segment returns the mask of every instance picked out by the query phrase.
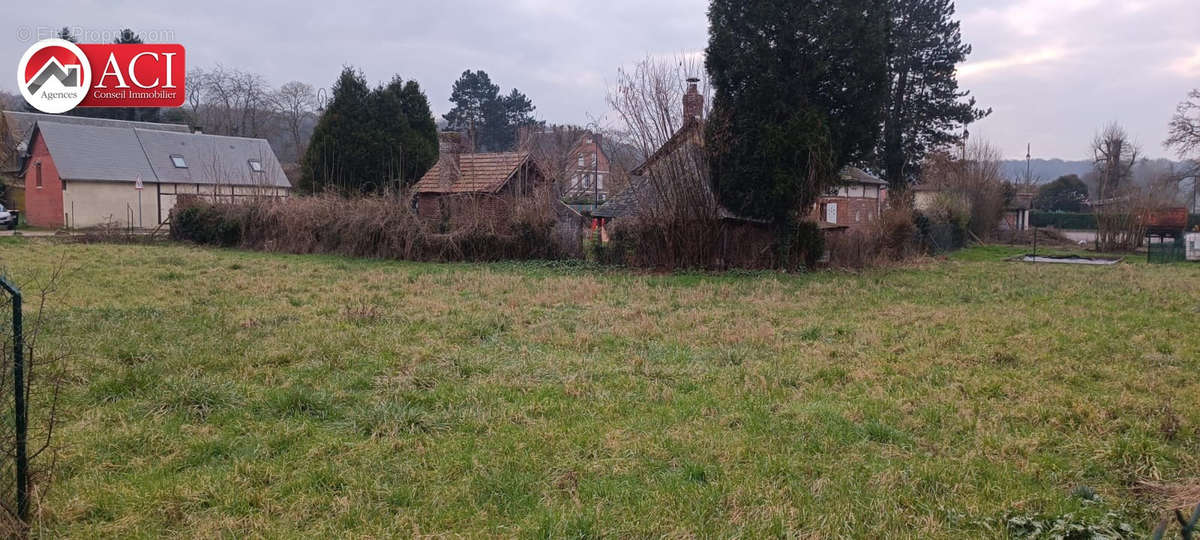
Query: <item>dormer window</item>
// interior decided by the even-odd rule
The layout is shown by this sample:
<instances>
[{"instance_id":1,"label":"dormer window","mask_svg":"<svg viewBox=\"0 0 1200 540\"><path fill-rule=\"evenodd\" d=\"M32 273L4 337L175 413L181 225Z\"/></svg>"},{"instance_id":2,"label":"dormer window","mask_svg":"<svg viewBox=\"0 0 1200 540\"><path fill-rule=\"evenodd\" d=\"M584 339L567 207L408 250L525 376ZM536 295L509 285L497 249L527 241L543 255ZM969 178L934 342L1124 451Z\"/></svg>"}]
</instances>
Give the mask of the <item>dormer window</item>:
<instances>
[{"instance_id":1,"label":"dormer window","mask_svg":"<svg viewBox=\"0 0 1200 540\"><path fill-rule=\"evenodd\" d=\"M256 159L252 159L248 161L249 165L251 171L255 173L259 173L263 172L263 166L261 161Z\"/></svg>"},{"instance_id":2,"label":"dormer window","mask_svg":"<svg viewBox=\"0 0 1200 540\"><path fill-rule=\"evenodd\" d=\"M182 155L171 155L170 158L175 168L184 169L188 168L186 161Z\"/></svg>"}]
</instances>

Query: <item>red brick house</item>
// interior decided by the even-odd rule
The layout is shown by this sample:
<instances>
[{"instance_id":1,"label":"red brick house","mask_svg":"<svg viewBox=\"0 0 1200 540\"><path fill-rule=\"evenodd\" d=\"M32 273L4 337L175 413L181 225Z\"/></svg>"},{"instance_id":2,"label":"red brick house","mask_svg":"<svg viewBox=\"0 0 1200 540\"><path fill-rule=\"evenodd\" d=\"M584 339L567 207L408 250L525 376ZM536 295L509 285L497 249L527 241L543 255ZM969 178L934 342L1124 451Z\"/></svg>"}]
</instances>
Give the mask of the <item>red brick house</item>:
<instances>
[{"instance_id":1,"label":"red brick house","mask_svg":"<svg viewBox=\"0 0 1200 540\"><path fill-rule=\"evenodd\" d=\"M845 167L840 174L840 185L830 188L828 192L819 198L810 215L813 220L840 226L844 226L851 230L863 230L869 227L878 219L886 205L887 183L855 167Z\"/></svg>"},{"instance_id":2,"label":"red brick house","mask_svg":"<svg viewBox=\"0 0 1200 540\"><path fill-rule=\"evenodd\" d=\"M427 220L446 222L459 219L481 217L501 227L507 223L516 203L523 199L534 199L542 196L549 197L553 187L529 152L473 153L460 133L444 132L439 135L439 160L413 187L414 204L420 217Z\"/></svg>"}]
</instances>

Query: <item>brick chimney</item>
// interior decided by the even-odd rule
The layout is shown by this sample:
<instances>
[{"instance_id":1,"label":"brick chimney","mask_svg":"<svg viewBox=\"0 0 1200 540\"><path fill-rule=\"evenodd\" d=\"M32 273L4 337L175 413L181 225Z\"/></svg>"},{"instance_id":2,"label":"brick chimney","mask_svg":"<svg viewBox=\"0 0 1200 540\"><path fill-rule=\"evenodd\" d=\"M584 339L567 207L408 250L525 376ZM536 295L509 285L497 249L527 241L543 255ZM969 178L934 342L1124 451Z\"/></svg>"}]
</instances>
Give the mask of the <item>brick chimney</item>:
<instances>
[{"instance_id":1,"label":"brick chimney","mask_svg":"<svg viewBox=\"0 0 1200 540\"><path fill-rule=\"evenodd\" d=\"M439 149L439 160L442 184L451 184L458 179L460 169L461 155L472 151L469 140L463 133L452 131L444 131L439 133L438 145Z\"/></svg>"},{"instance_id":2,"label":"brick chimney","mask_svg":"<svg viewBox=\"0 0 1200 540\"><path fill-rule=\"evenodd\" d=\"M683 98L683 103L684 121L694 118L699 119L703 118L704 101L704 97L699 93L698 88L699 78L687 78L688 87L687 91Z\"/></svg>"}]
</instances>

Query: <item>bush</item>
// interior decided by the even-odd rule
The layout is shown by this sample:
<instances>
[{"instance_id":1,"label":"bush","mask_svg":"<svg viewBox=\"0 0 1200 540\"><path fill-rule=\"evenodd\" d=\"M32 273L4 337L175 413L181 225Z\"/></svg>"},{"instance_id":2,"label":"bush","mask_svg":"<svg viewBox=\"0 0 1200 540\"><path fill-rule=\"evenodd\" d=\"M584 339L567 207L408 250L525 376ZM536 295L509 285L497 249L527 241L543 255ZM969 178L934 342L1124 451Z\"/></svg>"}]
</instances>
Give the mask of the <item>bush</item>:
<instances>
[{"instance_id":1,"label":"bush","mask_svg":"<svg viewBox=\"0 0 1200 540\"><path fill-rule=\"evenodd\" d=\"M927 217L913 212L908 206L903 205L895 207L890 207L883 212L873 228L863 231L846 231L831 235L829 239L829 265L836 268L859 269L876 266L884 266L909 259L920 254L922 250L920 230L922 226L927 230L933 227L945 227L949 225L931 225ZM965 235L965 230L956 226L949 226L957 228Z\"/></svg>"},{"instance_id":2,"label":"bush","mask_svg":"<svg viewBox=\"0 0 1200 540\"><path fill-rule=\"evenodd\" d=\"M816 222L804 221L785 228L782 237L777 244L777 256L783 267L792 270L802 268L813 269L818 264L826 249L826 243L824 234Z\"/></svg>"},{"instance_id":3,"label":"bush","mask_svg":"<svg viewBox=\"0 0 1200 540\"><path fill-rule=\"evenodd\" d=\"M481 211L472 216L464 210L463 217L443 232L436 232L419 218L405 197L377 196L348 199L330 195L281 199L257 199L236 203L212 203L196 198L181 199L171 213L171 235L173 239L209 245L301 254L326 253L363 257L429 261L485 261L563 258L567 252L556 240L554 232L556 221L551 205L533 201L519 203L501 218Z\"/></svg>"}]
</instances>

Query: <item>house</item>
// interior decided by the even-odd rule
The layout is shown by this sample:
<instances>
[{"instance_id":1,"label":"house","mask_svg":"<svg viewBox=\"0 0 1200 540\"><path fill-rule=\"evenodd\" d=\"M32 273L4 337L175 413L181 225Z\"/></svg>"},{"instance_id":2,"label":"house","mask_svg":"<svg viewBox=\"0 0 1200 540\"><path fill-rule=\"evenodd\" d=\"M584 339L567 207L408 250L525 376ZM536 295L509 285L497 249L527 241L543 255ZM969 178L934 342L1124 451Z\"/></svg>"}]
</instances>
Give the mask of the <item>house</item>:
<instances>
[{"instance_id":1,"label":"house","mask_svg":"<svg viewBox=\"0 0 1200 540\"><path fill-rule=\"evenodd\" d=\"M187 125L131 121L97 118L68 116L16 111L0 111L0 143L5 146L4 151L0 151L0 155L9 158L0 163L0 180L5 182L9 206L25 212L24 192L24 180L21 175L24 163L28 159L32 133L38 121L49 121L68 124L108 127L119 127L149 129L186 133L191 131Z\"/></svg>"},{"instance_id":2,"label":"house","mask_svg":"<svg viewBox=\"0 0 1200 540\"><path fill-rule=\"evenodd\" d=\"M598 203L607 199L609 195L608 183L611 173L611 166L609 158L601 143L601 136L594 132L571 128L547 128L528 136L534 155L543 161L543 167L557 167L565 164L564 181L559 197L569 201L585 201L589 203Z\"/></svg>"},{"instance_id":3,"label":"house","mask_svg":"<svg viewBox=\"0 0 1200 540\"><path fill-rule=\"evenodd\" d=\"M885 208L888 183L856 167L845 167L840 172L840 184L832 187L818 199L810 215L812 220L845 227L852 231L868 229L879 217Z\"/></svg>"},{"instance_id":4,"label":"house","mask_svg":"<svg viewBox=\"0 0 1200 540\"><path fill-rule=\"evenodd\" d=\"M913 208L919 212L928 213L935 205L937 199L942 192L942 189L926 184L918 184L909 188L913 195Z\"/></svg>"},{"instance_id":5,"label":"house","mask_svg":"<svg viewBox=\"0 0 1200 540\"><path fill-rule=\"evenodd\" d=\"M668 207L686 208L690 212L704 212L711 207L715 212L711 217L720 222L718 266L732 265L744 267L773 267L775 232L768 221L737 214L718 202L710 183L704 181L707 165L701 152L704 142L703 96L698 91L698 79L689 79L687 90L683 98L683 125L658 149L640 165L632 170L630 184L626 189L612 196L591 215L601 220L601 237L606 239L609 222L632 217L648 217ZM819 227L828 234L848 229L846 225L818 221ZM665 186L664 178L690 182L697 185Z\"/></svg>"},{"instance_id":6,"label":"house","mask_svg":"<svg viewBox=\"0 0 1200 540\"><path fill-rule=\"evenodd\" d=\"M49 228L97 226L115 222L140 227L153 227L167 221L177 199L182 196L198 196L221 201L235 201L242 197L287 196L292 189L267 141L260 139L219 136L127 126L98 125L75 122L62 122L38 119L30 136L29 150L21 171L25 188L26 219L30 225Z\"/></svg>"},{"instance_id":7,"label":"house","mask_svg":"<svg viewBox=\"0 0 1200 540\"><path fill-rule=\"evenodd\" d=\"M439 135L439 160L413 187L414 204L420 217L432 221L444 221L457 217L468 211L477 211L494 223L504 225L519 200L550 194L551 184L529 152L473 153L470 145L459 132L444 132Z\"/></svg>"},{"instance_id":8,"label":"house","mask_svg":"<svg viewBox=\"0 0 1200 540\"><path fill-rule=\"evenodd\" d=\"M1031 225L1030 217L1033 207L1033 200L1036 194L1032 191L1019 191L1014 195L1013 200L1009 202L1006 206L1004 215L999 226L1001 230L1012 231L1021 231L1028 230Z\"/></svg>"}]
</instances>

